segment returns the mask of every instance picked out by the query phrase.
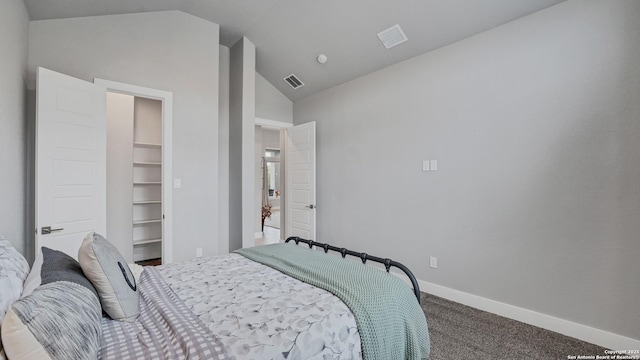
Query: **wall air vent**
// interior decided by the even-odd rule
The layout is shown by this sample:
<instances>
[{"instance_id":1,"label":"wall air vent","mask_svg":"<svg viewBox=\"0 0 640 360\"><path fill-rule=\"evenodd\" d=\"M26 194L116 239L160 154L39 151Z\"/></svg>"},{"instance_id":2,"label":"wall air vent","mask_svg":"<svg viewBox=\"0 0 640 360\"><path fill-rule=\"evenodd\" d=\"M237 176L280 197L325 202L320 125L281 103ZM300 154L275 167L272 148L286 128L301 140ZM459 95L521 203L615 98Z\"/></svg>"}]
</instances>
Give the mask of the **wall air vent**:
<instances>
[{"instance_id":1,"label":"wall air vent","mask_svg":"<svg viewBox=\"0 0 640 360\"><path fill-rule=\"evenodd\" d=\"M296 75L292 74L288 76L283 79L294 89L297 89L305 85Z\"/></svg>"},{"instance_id":2,"label":"wall air vent","mask_svg":"<svg viewBox=\"0 0 640 360\"><path fill-rule=\"evenodd\" d=\"M401 28L399 24L397 24L385 30L384 30L377 34L377 35L383 44L387 49L391 48L407 41L408 39Z\"/></svg>"}]
</instances>

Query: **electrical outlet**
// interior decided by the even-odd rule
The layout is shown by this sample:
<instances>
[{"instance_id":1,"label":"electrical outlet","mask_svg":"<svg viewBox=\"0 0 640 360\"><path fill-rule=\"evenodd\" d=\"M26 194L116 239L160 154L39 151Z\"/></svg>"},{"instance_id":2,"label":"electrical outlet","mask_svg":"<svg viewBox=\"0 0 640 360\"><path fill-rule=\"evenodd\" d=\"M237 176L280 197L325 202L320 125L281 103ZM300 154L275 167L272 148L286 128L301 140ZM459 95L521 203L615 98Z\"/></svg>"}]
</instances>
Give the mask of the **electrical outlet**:
<instances>
[{"instance_id":1,"label":"electrical outlet","mask_svg":"<svg viewBox=\"0 0 640 360\"><path fill-rule=\"evenodd\" d=\"M430 257L430 267L435 269L436 267L437 269L437 258L435 257Z\"/></svg>"},{"instance_id":2,"label":"electrical outlet","mask_svg":"<svg viewBox=\"0 0 640 360\"><path fill-rule=\"evenodd\" d=\"M203 249L201 248L197 248L196 251L196 257L202 257L203 255Z\"/></svg>"}]
</instances>

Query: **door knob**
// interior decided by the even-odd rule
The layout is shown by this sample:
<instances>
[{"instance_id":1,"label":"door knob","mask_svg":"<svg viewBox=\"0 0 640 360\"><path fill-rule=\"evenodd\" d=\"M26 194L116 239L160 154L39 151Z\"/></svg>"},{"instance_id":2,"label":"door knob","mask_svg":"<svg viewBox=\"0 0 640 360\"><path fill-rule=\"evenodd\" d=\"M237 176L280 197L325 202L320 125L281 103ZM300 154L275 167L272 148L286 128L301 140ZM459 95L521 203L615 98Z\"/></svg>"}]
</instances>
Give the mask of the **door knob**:
<instances>
[{"instance_id":1,"label":"door knob","mask_svg":"<svg viewBox=\"0 0 640 360\"><path fill-rule=\"evenodd\" d=\"M316 206L312 204L310 205L304 206L307 208L312 209L316 208Z\"/></svg>"},{"instance_id":2,"label":"door knob","mask_svg":"<svg viewBox=\"0 0 640 360\"><path fill-rule=\"evenodd\" d=\"M47 227L42 227L41 230L42 235L50 234L50 233L64 230L64 228L52 229L51 230L51 226L45 226Z\"/></svg>"}]
</instances>

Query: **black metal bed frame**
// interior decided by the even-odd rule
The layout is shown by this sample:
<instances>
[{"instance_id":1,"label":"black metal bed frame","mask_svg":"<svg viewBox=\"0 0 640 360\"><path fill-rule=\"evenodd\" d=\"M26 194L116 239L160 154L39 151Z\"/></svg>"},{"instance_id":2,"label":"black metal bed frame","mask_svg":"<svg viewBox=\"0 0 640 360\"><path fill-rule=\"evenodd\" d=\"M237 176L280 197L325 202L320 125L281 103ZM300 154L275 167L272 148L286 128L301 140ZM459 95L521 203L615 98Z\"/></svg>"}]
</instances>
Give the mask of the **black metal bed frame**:
<instances>
[{"instance_id":1,"label":"black metal bed frame","mask_svg":"<svg viewBox=\"0 0 640 360\"><path fill-rule=\"evenodd\" d=\"M290 237L285 240L285 244L293 240L297 245L301 242L308 244L309 248L316 246L323 249L326 254L330 250L339 252L344 259L346 255L351 255L360 258L364 265L369 260L383 264L388 272L393 265L403 271L409 278L412 284L414 293L420 305L420 290L416 279L412 272L404 265L400 263L387 258L382 258L364 253L356 252L343 248L336 247L328 244L312 241L314 240L308 240L298 237Z\"/></svg>"}]
</instances>

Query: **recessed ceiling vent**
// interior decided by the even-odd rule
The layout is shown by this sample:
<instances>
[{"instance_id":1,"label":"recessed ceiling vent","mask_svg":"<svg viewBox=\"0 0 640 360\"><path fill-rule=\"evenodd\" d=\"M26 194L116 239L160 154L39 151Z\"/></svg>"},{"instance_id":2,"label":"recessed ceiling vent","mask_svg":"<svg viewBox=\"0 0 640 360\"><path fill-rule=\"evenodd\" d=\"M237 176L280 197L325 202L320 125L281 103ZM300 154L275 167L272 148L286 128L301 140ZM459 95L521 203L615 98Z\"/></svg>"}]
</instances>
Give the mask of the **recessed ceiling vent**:
<instances>
[{"instance_id":1,"label":"recessed ceiling vent","mask_svg":"<svg viewBox=\"0 0 640 360\"><path fill-rule=\"evenodd\" d=\"M393 26L377 34L377 35L383 44L387 49L391 48L407 41L408 39L401 28L399 24Z\"/></svg>"},{"instance_id":2,"label":"recessed ceiling vent","mask_svg":"<svg viewBox=\"0 0 640 360\"><path fill-rule=\"evenodd\" d=\"M288 76L283 79L294 89L297 89L305 85L296 75L292 74Z\"/></svg>"}]
</instances>

